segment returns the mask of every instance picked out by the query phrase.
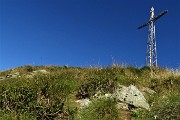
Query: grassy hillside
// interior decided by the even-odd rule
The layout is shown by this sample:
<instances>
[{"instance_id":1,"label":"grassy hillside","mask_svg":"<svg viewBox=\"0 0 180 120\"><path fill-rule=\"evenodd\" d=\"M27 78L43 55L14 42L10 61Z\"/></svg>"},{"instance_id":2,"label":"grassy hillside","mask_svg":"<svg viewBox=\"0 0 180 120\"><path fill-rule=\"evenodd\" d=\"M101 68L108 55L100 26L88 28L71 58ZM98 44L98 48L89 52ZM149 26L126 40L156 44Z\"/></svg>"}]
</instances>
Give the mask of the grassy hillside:
<instances>
[{"instance_id":1,"label":"grassy hillside","mask_svg":"<svg viewBox=\"0 0 180 120\"><path fill-rule=\"evenodd\" d=\"M145 67L140 69L132 67L126 67L116 66L101 68L81 68L62 66L64 67L52 66L23 66L25 67L20 67L1 72L0 73L0 119L7 120L54 120L103 120L122 120L126 119L149 120L157 119L162 120L176 120L180 119L180 72L161 68L153 68ZM111 99L103 99L94 101L87 108L81 109L75 101L81 98L86 98L93 99L93 95L99 91L103 94L108 93L112 93L117 86L117 84L126 85L124 86L134 85L140 89L144 88L148 88L156 92L152 94L146 92L145 97L150 105L150 111L143 109L139 109L135 111L119 109L117 109L115 101ZM83 94L84 90L86 94Z\"/></svg>"}]
</instances>

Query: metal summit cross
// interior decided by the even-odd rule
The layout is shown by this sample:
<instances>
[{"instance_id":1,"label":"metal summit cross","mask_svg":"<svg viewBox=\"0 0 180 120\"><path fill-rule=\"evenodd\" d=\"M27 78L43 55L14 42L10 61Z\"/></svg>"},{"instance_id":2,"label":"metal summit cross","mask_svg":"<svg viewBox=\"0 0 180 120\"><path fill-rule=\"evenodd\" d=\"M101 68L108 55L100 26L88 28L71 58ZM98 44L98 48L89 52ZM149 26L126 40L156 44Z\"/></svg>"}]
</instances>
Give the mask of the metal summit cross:
<instances>
[{"instance_id":1,"label":"metal summit cross","mask_svg":"<svg viewBox=\"0 0 180 120\"><path fill-rule=\"evenodd\" d=\"M148 36L147 46L146 57L146 66L150 66L150 67L154 66L157 67L157 55L156 46L155 31L155 22L161 17L169 11L167 10L166 10L162 12L156 16L154 16L154 8L152 7L150 11L151 14L150 19L149 21L137 28L140 29L148 25L149 25Z\"/></svg>"}]
</instances>

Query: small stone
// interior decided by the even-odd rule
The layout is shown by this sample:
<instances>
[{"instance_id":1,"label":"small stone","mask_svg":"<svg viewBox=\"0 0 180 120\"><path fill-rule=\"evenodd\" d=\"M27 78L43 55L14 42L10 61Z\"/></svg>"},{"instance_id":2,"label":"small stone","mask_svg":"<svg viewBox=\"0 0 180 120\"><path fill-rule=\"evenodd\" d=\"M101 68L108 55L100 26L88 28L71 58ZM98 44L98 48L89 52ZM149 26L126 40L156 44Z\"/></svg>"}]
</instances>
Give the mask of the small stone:
<instances>
[{"instance_id":1,"label":"small stone","mask_svg":"<svg viewBox=\"0 0 180 120\"><path fill-rule=\"evenodd\" d=\"M78 103L81 109L87 107L88 107L91 102L90 100L86 98L86 99L77 100L76 103Z\"/></svg>"}]
</instances>

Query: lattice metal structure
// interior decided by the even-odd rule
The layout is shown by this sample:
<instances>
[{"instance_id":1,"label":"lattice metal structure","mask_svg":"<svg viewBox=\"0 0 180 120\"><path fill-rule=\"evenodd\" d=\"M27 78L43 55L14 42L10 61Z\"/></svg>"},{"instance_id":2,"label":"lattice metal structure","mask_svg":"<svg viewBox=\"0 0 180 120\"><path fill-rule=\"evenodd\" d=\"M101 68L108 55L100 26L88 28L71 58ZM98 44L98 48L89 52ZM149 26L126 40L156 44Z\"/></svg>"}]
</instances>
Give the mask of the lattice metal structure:
<instances>
[{"instance_id":1,"label":"lattice metal structure","mask_svg":"<svg viewBox=\"0 0 180 120\"><path fill-rule=\"evenodd\" d=\"M152 7L150 11L151 14L150 19L149 21L137 28L140 29L146 26L149 26L148 35L147 47L146 56L146 66L156 66L157 68L157 53L156 46L155 31L155 22L161 17L169 11L167 10L166 10L162 12L156 16L154 16L154 8Z\"/></svg>"}]
</instances>

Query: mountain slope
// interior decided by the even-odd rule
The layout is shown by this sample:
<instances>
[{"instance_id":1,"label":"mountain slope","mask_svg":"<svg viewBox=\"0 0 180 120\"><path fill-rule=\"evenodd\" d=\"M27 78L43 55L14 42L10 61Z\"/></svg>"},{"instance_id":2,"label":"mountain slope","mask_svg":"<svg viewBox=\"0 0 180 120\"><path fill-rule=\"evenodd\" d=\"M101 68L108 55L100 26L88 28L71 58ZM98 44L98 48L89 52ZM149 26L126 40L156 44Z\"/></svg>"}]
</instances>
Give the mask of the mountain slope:
<instances>
[{"instance_id":1,"label":"mountain slope","mask_svg":"<svg viewBox=\"0 0 180 120\"><path fill-rule=\"evenodd\" d=\"M87 119L85 120L99 119L103 120L110 119L114 120L129 119L137 119L141 120L150 119L180 119L180 115L178 114L180 111L180 72L161 68L153 68L145 67L140 69L132 67L123 67L116 65L116 66L101 68L96 67L88 68L81 68L62 66L64 67L54 66L25 66L0 72L0 119L19 119L23 120L36 119L49 120L54 119L67 120L65 119L74 120L80 120ZM113 93L118 84L124 85L125 86L134 85L141 90L144 88L154 91L154 93L144 93L145 97L150 105L151 112L145 109L129 110L118 109L115 101L110 99L106 100L105 99L101 100L93 101L93 96L100 91L104 95L107 93ZM85 98L92 100L92 104L84 109L80 108L76 101Z\"/></svg>"}]
</instances>

